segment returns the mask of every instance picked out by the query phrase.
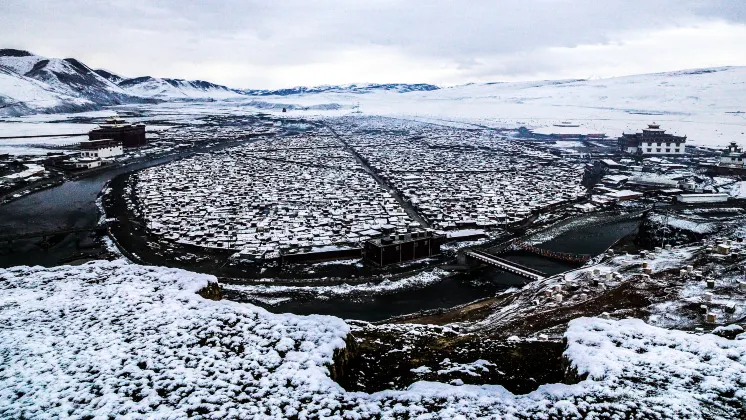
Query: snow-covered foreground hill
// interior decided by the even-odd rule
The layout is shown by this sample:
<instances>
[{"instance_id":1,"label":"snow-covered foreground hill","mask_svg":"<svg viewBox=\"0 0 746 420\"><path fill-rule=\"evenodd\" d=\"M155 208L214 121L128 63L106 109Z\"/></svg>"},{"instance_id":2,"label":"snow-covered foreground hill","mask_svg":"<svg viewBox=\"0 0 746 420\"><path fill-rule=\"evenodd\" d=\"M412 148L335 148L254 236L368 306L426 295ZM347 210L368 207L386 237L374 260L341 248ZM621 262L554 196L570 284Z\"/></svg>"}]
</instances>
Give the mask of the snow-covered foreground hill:
<instances>
[{"instance_id":1,"label":"snow-covered foreground hill","mask_svg":"<svg viewBox=\"0 0 746 420\"><path fill-rule=\"evenodd\" d=\"M743 414L746 397L746 335L733 340L652 327L634 319L619 321L583 318L572 321L566 334L568 362L584 380L574 385L548 384L526 395L514 395L500 386L457 386L421 381L404 391L385 391L372 394L347 392L330 379L327 368L336 349L344 348L348 327L341 319L324 316L275 315L252 305L203 299L195 292L216 281L214 277L173 269L136 266L120 261L98 261L75 267L19 267L0 270L0 352L3 368L0 372L0 418L105 418L110 417L149 418L418 418L534 418L625 417L626 413L648 418L736 418Z\"/></svg>"}]
</instances>

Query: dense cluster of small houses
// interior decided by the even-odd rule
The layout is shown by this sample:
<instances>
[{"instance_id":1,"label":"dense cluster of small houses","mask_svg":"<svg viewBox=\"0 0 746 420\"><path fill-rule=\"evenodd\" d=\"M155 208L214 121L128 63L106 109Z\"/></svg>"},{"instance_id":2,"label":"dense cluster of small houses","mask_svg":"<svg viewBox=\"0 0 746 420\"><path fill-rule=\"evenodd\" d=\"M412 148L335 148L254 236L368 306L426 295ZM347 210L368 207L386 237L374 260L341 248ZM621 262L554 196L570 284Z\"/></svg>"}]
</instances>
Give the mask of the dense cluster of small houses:
<instances>
[{"instance_id":1,"label":"dense cluster of small houses","mask_svg":"<svg viewBox=\"0 0 746 420\"><path fill-rule=\"evenodd\" d=\"M422 216L436 229L451 229L470 227L493 229L523 221L534 212L583 197L587 190L581 184L583 165L571 158L562 158L538 149L533 145L509 140L484 130L464 130L400 120L370 119L361 127L354 118L340 121L338 132L353 140L359 153L376 171L413 204Z\"/></svg>"},{"instance_id":2,"label":"dense cluster of small houses","mask_svg":"<svg viewBox=\"0 0 746 420\"><path fill-rule=\"evenodd\" d=\"M412 219L385 185L380 185L357 159L362 159L398 194L414 206L433 229L442 230L473 226L490 229L524 220L537 210L578 198L586 192L580 185L582 166L573 161L506 140L484 130L465 130L390 119L368 118L340 118L331 123L343 140L323 126L307 127L293 135L265 139L210 154L204 154L142 171L136 175L134 211L145 220L150 233L176 243L237 251L245 259L268 259L283 254L327 251L358 247L366 240L388 234L419 232L426 228Z\"/></svg>"},{"instance_id":3,"label":"dense cluster of small houses","mask_svg":"<svg viewBox=\"0 0 746 420\"><path fill-rule=\"evenodd\" d=\"M360 167L349 165L354 161L339 143L332 148L327 137L300 135L294 138L257 142L211 154L202 154L163 166L151 168L138 173L136 186L140 212L151 232L171 241L211 248L236 249L247 259L268 259L281 253L330 250L358 243L387 231L403 233L419 229L419 225L410 219L394 198ZM324 155L334 156L325 160Z\"/></svg>"}]
</instances>

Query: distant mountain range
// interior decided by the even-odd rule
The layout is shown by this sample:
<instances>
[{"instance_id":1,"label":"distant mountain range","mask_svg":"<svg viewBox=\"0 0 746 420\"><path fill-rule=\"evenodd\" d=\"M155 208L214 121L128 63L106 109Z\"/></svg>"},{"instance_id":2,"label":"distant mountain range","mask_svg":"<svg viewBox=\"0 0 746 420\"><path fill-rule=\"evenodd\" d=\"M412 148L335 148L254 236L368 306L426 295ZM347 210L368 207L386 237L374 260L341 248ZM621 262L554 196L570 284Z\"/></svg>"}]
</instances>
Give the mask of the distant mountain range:
<instances>
[{"instance_id":1,"label":"distant mountain range","mask_svg":"<svg viewBox=\"0 0 746 420\"><path fill-rule=\"evenodd\" d=\"M126 78L104 69L93 69L74 58L59 59L42 57L26 51L14 49L0 49L0 115L20 115L42 112L73 112L97 109L103 106L150 102L237 99L255 96L287 96L329 92L361 94L377 91L386 91L400 93L437 90L437 86L426 84L369 84L334 86L300 87L275 90L234 89L202 80L187 80L146 76L133 78Z\"/></svg>"},{"instance_id":2,"label":"distant mountain range","mask_svg":"<svg viewBox=\"0 0 746 420\"><path fill-rule=\"evenodd\" d=\"M395 83L393 84L359 84L337 85L326 85L311 87L298 86L298 87L274 90L236 90L236 91L249 96L284 96L323 93L356 93L361 94L376 91L388 91L400 93L431 91L440 89L439 87L431 84L405 84Z\"/></svg>"},{"instance_id":3,"label":"distant mountain range","mask_svg":"<svg viewBox=\"0 0 746 420\"><path fill-rule=\"evenodd\" d=\"M92 110L111 105L176 101L232 100L244 99L243 104L256 108L274 110L285 108L289 110L335 110L352 109L352 105L359 103L367 111L383 105L386 110L396 109L402 112L437 114L449 114L468 111L470 116L521 115L520 120L529 125L541 125L538 120L578 118L579 109L589 110L593 118L608 114L640 115L649 118L656 116L685 116L709 113L728 116L728 122L745 111L743 98L746 94L746 67L719 67L627 76L595 80L576 79L497 83L474 83L444 88L428 84L365 84L331 85L270 90L231 88L206 81L148 77L127 78L107 70L93 69L76 59L45 58L22 50L0 49L0 116L40 113L59 113ZM467 103L480 105L475 108L461 106ZM735 125L739 135L744 135L740 125Z\"/></svg>"}]
</instances>

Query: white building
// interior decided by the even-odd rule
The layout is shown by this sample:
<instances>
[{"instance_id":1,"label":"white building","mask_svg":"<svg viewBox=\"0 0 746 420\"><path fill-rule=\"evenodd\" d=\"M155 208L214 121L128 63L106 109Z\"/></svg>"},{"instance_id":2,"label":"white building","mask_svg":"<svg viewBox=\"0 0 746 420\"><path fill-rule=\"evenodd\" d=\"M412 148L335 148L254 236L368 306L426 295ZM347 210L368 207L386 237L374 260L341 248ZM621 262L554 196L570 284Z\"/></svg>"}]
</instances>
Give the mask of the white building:
<instances>
[{"instance_id":1,"label":"white building","mask_svg":"<svg viewBox=\"0 0 746 420\"><path fill-rule=\"evenodd\" d=\"M73 158L65 162L66 167L73 169L90 169L98 167L102 165L102 161L100 159L90 158Z\"/></svg>"},{"instance_id":2,"label":"white building","mask_svg":"<svg viewBox=\"0 0 746 420\"><path fill-rule=\"evenodd\" d=\"M83 158L100 159L105 159L121 155L123 155L123 147L120 141L109 139L104 139L100 140L92 140L84 141L80 143L81 152L80 156Z\"/></svg>"}]
</instances>

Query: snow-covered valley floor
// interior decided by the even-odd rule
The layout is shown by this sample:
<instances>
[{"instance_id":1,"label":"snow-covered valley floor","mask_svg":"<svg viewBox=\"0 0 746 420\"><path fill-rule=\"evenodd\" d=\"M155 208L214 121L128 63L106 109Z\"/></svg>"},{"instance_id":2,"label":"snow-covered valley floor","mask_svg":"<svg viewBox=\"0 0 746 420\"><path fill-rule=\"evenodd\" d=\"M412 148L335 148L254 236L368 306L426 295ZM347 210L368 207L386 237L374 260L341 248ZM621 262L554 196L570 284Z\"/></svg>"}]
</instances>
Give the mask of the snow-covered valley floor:
<instances>
[{"instance_id":1,"label":"snow-covered valley floor","mask_svg":"<svg viewBox=\"0 0 746 420\"><path fill-rule=\"evenodd\" d=\"M4 121L33 124L34 130L48 126L50 135L59 132L49 124L36 124L45 121L61 121L79 115L105 115L126 110L136 110L151 116L137 119L142 122L152 118L190 123L200 116L215 114L243 115L260 112L291 118L322 118L350 115L358 104L362 115L378 115L462 128L477 128L516 129L522 126L547 133L556 132L555 124L570 120L578 125L577 132L603 133L612 138L618 137L624 132L636 132L655 120L667 131L688 136L688 144L718 148L724 147L733 141L746 146L746 115L742 98L746 92L746 67L723 67L629 76L596 80L563 80L510 83L475 83L432 90L401 93L387 90L368 90L363 93L339 89L327 92L298 95L256 97L237 95L227 99L219 95L214 102L172 102L108 107L104 110L74 114L30 115L23 117L9 117ZM26 129L16 125L0 124L0 137L25 133ZM0 96L10 88L0 83Z\"/></svg>"}]
</instances>

